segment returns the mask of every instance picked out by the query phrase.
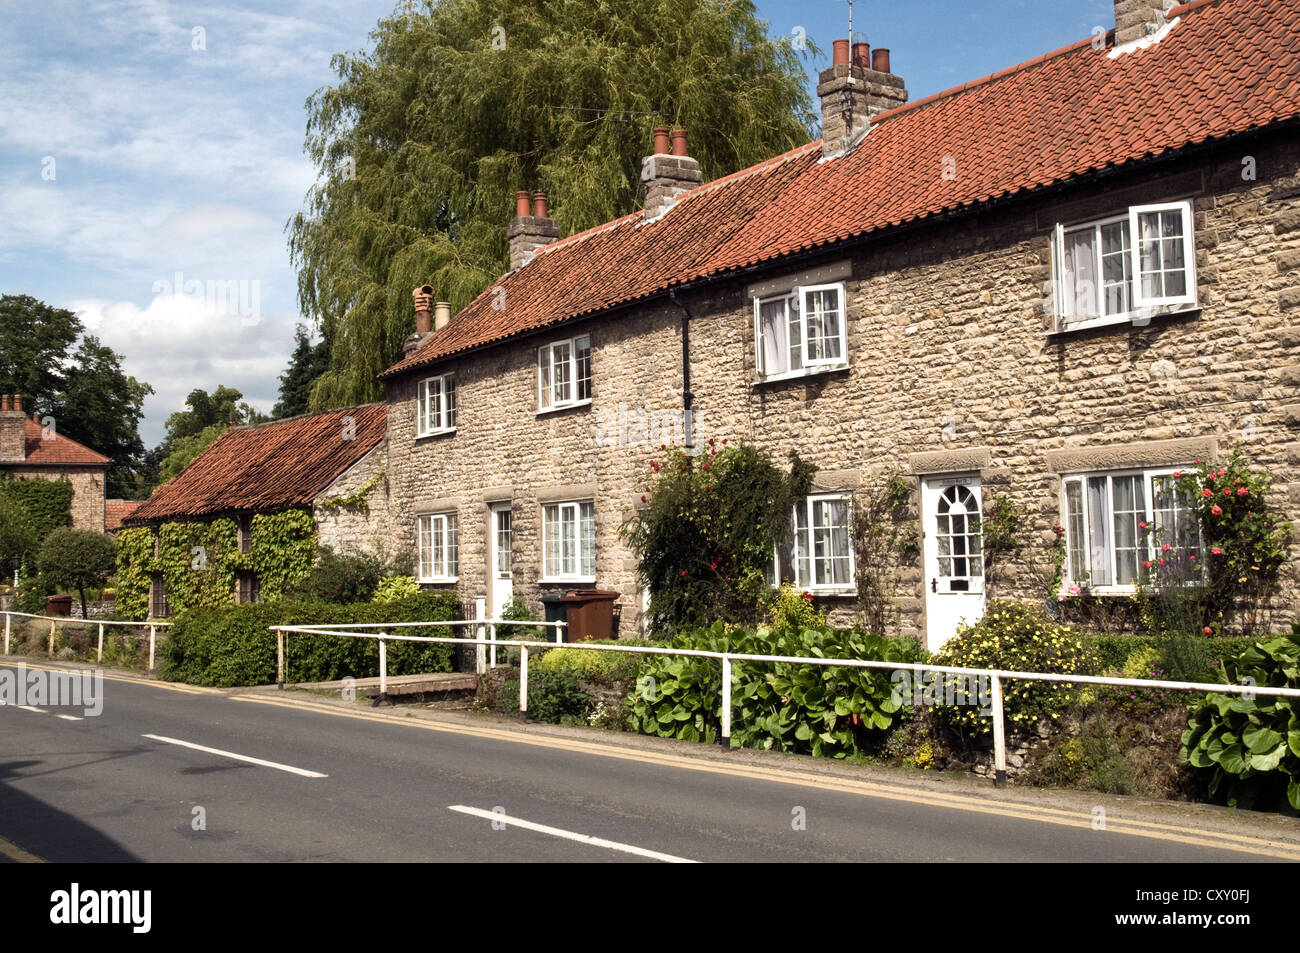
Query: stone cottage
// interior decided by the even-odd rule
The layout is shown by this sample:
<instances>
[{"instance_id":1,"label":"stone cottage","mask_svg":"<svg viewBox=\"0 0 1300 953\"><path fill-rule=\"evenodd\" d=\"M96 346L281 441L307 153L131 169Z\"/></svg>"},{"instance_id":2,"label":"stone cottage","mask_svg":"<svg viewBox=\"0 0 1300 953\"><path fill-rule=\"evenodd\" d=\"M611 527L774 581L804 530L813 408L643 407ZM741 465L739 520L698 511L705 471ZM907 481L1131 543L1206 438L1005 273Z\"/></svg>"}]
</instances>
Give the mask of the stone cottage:
<instances>
[{"instance_id":1,"label":"stone cottage","mask_svg":"<svg viewBox=\"0 0 1300 953\"><path fill-rule=\"evenodd\" d=\"M342 552L366 552L387 556L389 492L385 438L387 406L377 403L249 426L232 427L204 450L182 471L123 519L125 529L148 527L156 531L165 524L232 519L237 527L235 544L241 553L249 553L255 516L299 509L311 513L315 528L315 542ZM235 575L234 602L260 602L261 585L256 571L242 570ZM164 617L171 614L163 573L153 573L150 583L149 616Z\"/></svg>"},{"instance_id":2,"label":"stone cottage","mask_svg":"<svg viewBox=\"0 0 1300 953\"><path fill-rule=\"evenodd\" d=\"M913 483L921 557L897 581L904 628L936 647L985 605L980 514L990 492L1004 493L1030 514L1033 538L1046 550L1058 524L1069 532L1063 584L1086 579L1100 595L1133 592L1141 520L1177 521L1187 504L1167 489L1171 471L1240 446L1275 478L1286 515L1300 519L1300 484L1289 475L1300 459L1300 141L1300 7L1291 0L1203 0L1171 8L1160 0L1115 0L1116 29L913 103L887 51L836 40L833 65L819 76L824 138L707 185L682 132L659 130L643 167L645 210L562 240L542 196L519 195L510 230L512 270L457 314L430 321L433 287L416 289L417 329L402 360L386 370L390 544L416 547L421 581L488 597L492 607L554 589L594 586L619 590L626 620L643 605L634 559L616 532L637 501L636 480L661 444L742 438L782 456L793 449L820 468L814 493L793 512L794 542L775 567L847 622L856 592L849 506L875 474L894 467ZM1036 582L1028 570L999 583L1001 594L1032 596ZM1288 568L1282 620L1299 588Z\"/></svg>"},{"instance_id":3,"label":"stone cottage","mask_svg":"<svg viewBox=\"0 0 1300 953\"><path fill-rule=\"evenodd\" d=\"M58 433L54 427L26 415L20 395L3 395L0 399L0 471L18 479L69 480L73 490L70 506L72 528L102 532L106 532L106 518L104 484L110 459Z\"/></svg>"}]
</instances>

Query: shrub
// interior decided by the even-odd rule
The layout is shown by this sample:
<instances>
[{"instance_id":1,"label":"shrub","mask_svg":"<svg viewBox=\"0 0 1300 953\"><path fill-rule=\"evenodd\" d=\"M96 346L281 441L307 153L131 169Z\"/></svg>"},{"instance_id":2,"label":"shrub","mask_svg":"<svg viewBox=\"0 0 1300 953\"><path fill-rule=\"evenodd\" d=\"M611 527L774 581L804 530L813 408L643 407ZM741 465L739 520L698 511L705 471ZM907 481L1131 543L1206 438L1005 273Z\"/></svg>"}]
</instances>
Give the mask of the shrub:
<instances>
[{"instance_id":1,"label":"shrub","mask_svg":"<svg viewBox=\"0 0 1300 953\"><path fill-rule=\"evenodd\" d=\"M673 447L648 462L642 509L623 524L620 534L638 558L640 574L651 591L649 614L651 630L664 631L706 625L719 618L749 624L757 623L769 592L765 575L772 568L774 548L789 537L793 502L808 494L815 469L791 453L790 471L785 473L764 453L749 445L719 446L711 438L696 456Z\"/></svg>"},{"instance_id":2,"label":"shrub","mask_svg":"<svg viewBox=\"0 0 1300 953\"><path fill-rule=\"evenodd\" d=\"M580 679L572 671L542 671L530 673L528 689L528 713L531 718L540 721L564 724L585 724L587 714L592 704L592 697L583 689Z\"/></svg>"},{"instance_id":3,"label":"shrub","mask_svg":"<svg viewBox=\"0 0 1300 953\"><path fill-rule=\"evenodd\" d=\"M635 678L645 657L637 653L600 651L566 646L561 648L546 650L533 663L530 659L530 671L547 672L566 672L586 681L607 685ZM645 644L624 639L597 642L594 644Z\"/></svg>"},{"instance_id":4,"label":"shrub","mask_svg":"<svg viewBox=\"0 0 1300 953\"><path fill-rule=\"evenodd\" d=\"M41 573L57 586L75 588L79 593L82 606L82 617L87 618L85 592L87 588L102 587L113 573L116 562L115 542L112 537L94 531L59 528L50 533L42 544L38 556L38 563Z\"/></svg>"},{"instance_id":5,"label":"shrub","mask_svg":"<svg viewBox=\"0 0 1300 953\"><path fill-rule=\"evenodd\" d=\"M800 630L806 627L815 628L826 627L826 614L817 611L813 597L810 593L800 591L788 583L783 583L772 597L769 607L769 620L773 629L784 630L790 629Z\"/></svg>"},{"instance_id":6,"label":"shrub","mask_svg":"<svg viewBox=\"0 0 1300 953\"><path fill-rule=\"evenodd\" d=\"M1193 713L1179 753L1179 763L1190 765L1201 773L1211 798L1232 807L1300 813L1300 700L1292 697L1258 695L1253 698L1211 692ZM1300 688L1300 626L1293 626L1292 633L1253 645L1235 657L1225 660L1225 677L1238 685L1248 678L1257 686Z\"/></svg>"},{"instance_id":7,"label":"shrub","mask_svg":"<svg viewBox=\"0 0 1300 953\"><path fill-rule=\"evenodd\" d=\"M164 664L159 678L201 685L224 686L270 684L276 680L276 648L272 625L325 625L349 623L383 623L452 620L460 617L461 609L453 592L426 593L391 603L359 603L344 605L285 601L223 608L187 610L178 614L163 649ZM307 682L335 680L346 676L371 677L378 674L378 648L376 640L292 634L286 637L286 680ZM451 644L396 642L388 643L388 672L393 675L451 671L455 647ZM454 634L445 626L403 628L402 634L449 637Z\"/></svg>"},{"instance_id":8,"label":"shrub","mask_svg":"<svg viewBox=\"0 0 1300 953\"><path fill-rule=\"evenodd\" d=\"M338 555L329 546L320 546L318 550L317 559L308 576L290 590L288 598L300 601L336 604L348 604L370 601L375 595L385 568L378 558L368 553Z\"/></svg>"},{"instance_id":9,"label":"shrub","mask_svg":"<svg viewBox=\"0 0 1300 953\"><path fill-rule=\"evenodd\" d=\"M421 591L419 585L411 576L397 575L381 579L377 585L372 601L379 603L390 603L415 596Z\"/></svg>"},{"instance_id":10,"label":"shrub","mask_svg":"<svg viewBox=\"0 0 1300 953\"><path fill-rule=\"evenodd\" d=\"M1094 674L1096 661L1076 630L1055 622L1040 609L1026 604L992 601L981 620L973 626L963 624L932 661L939 666L1067 674ZM1045 717L1055 719L1081 696L1079 686L1062 683L1010 679L1003 682L1003 706L1008 729L1029 728ZM937 710L942 721L963 736L980 736L992 733L992 719L970 706L944 706Z\"/></svg>"},{"instance_id":11,"label":"shrub","mask_svg":"<svg viewBox=\"0 0 1300 953\"><path fill-rule=\"evenodd\" d=\"M841 758L874 746L880 733L890 728L900 707L887 671L784 663L737 662L733 664L732 738L741 746L824 755ZM721 665L716 659L681 656L653 656L642 665L636 688L627 702L642 733L712 743L720 731ZM755 632L715 624L707 630L682 634L671 642L672 647L754 654L885 660L903 662L919 661L925 654L915 642L834 629L775 630L762 627Z\"/></svg>"}]
</instances>

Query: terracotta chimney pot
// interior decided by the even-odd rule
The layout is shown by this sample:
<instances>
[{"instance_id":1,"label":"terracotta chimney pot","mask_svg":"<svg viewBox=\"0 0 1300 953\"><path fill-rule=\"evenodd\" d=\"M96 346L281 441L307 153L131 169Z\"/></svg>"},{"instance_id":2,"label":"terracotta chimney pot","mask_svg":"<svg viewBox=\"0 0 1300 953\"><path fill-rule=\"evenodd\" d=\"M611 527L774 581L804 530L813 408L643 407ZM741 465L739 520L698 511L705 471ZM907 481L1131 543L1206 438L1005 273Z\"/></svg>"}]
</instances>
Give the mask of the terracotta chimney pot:
<instances>
[{"instance_id":1,"label":"terracotta chimney pot","mask_svg":"<svg viewBox=\"0 0 1300 953\"><path fill-rule=\"evenodd\" d=\"M682 157L686 157L690 155L687 148L687 129L675 129L672 133L672 155Z\"/></svg>"},{"instance_id":2,"label":"terracotta chimney pot","mask_svg":"<svg viewBox=\"0 0 1300 953\"><path fill-rule=\"evenodd\" d=\"M525 217L530 215L529 198L529 192L522 190L516 192L516 217Z\"/></svg>"}]
</instances>

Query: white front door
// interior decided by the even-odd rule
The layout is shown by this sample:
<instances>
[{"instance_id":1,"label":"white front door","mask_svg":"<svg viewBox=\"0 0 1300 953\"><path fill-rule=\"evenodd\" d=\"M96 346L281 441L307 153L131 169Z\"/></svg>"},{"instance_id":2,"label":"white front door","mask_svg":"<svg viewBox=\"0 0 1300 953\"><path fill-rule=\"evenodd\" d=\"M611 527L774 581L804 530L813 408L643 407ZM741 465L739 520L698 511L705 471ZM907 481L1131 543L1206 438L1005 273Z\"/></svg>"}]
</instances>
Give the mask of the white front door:
<instances>
[{"instance_id":1,"label":"white front door","mask_svg":"<svg viewBox=\"0 0 1300 953\"><path fill-rule=\"evenodd\" d=\"M922 487L922 503L925 545L924 549L927 646L933 652L954 635L960 622L976 623L982 615L984 608L984 562L982 554L982 530L980 480L978 476L926 478Z\"/></svg>"},{"instance_id":2,"label":"white front door","mask_svg":"<svg viewBox=\"0 0 1300 953\"><path fill-rule=\"evenodd\" d=\"M491 593L492 618L500 618L502 613L510 604L513 598L512 575L512 508L510 503L492 506L489 524L489 574Z\"/></svg>"}]
</instances>

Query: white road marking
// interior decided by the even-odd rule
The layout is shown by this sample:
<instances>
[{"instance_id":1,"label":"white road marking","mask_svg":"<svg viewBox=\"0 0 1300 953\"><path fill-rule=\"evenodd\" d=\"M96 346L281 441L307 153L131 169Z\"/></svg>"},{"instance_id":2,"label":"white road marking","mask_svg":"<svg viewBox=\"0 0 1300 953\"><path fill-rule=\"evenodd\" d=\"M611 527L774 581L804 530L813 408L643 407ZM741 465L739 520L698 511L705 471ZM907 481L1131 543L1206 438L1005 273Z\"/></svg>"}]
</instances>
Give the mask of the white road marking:
<instances>
[{"instance_id":1,"label":"white road marking","mask_svg":"<svg viewBox=\"0 0 1300 953\"><path fill-rule=\"evenodd\" d=\"M141 736L157 741L184 747L260 766L272 768L305 777L318 779L328 777L328 775L283 764L197 744L177 739L150 734L144 734Z\"/></svg>"},{"instance_id":2,"label":"white road marking","mask_svg":"<svg viewBox=\"0 0 1300 953\"><path fill-rule=\"evenodd\" d=\"M84 719L80 716L76 716L63 714L59 714L55 716L60 719L72 721L80 721Z\"/></svg>"},{"instance_id":3,"label":"white road marking","mask_svg":"<svg viewBox=\"0 0 1300 953\"><path fill-rule=\"evenodd\" d=\"M26 705L17 705L13 707L23 710L38 713L46 713L46 710L38 707Z\"/></svg>"},{"instance_id":4,"label":"white road marking","mask_svg":"<svg viewBox=\"0 0 1300 953\"><path fill-rule=\"evenodd\" d=\"M508 816L502 813L460 805L451 805L449 810L489 820L502 822L508 826L520 828L550 835L590 845L628 853L670 863L699 863L697 861L588 835L577 833Z\"/></svg>"}]
</instances>

